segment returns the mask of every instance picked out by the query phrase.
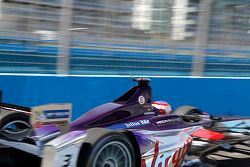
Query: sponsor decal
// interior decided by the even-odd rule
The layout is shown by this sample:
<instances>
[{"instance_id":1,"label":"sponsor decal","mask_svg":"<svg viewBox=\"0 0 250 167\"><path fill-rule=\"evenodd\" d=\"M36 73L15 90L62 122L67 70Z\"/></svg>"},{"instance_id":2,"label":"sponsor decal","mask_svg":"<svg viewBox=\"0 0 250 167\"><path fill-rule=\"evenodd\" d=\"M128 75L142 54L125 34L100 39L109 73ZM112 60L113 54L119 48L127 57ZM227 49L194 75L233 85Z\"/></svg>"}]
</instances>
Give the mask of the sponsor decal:
<instances>
[{"instance_id":1,"label":"sponsor decal","mask_svg":"<svg viewBox=\"0 0 250 167\"><path fill-rule=\"evenodd\" d=\"M37 128L43 126L41 125L55 124L59 126L63 126L70 122L71 118L71 113L72 105L69 103L64 103L60 104L49 104L38 106L32 107L31 109L32 113L31 118L31 122L32 126Z\"/></svg>"},{"instance_id":2,"label":"sponsor decal","mask_svg":"<svg viewBox=\"0 0 250 167\"><path fill-rule=\"evenodd\" d=\"M156 124L159 125L173 122L180 121L180 118L175 118L171 119L168 119L157 121Z\"/></svg>"},{"instance_id":3,"label":"sponsor decal","mask_svg":"<svg viewBox=\"0 0 250 167\"><path fill-rule=\"evenodd\" d=\"M44 113L48 120L49 119L56 119L65 118L69 118L70 114L69 116L70 113L69 110L45 110Z\"/></svg>"},{"instance_id":4,"label":"sponsor decal","mask_svg":"<svg viewBox=\"0 0 250 167\"><path fill-rule=\"evenodd\" d=\"M125 123L125 124L127 128L132 127L138 126L145 125L150 123L149 120L140 120L140 121Z\"/></svg>"},{"instance_id":5,"label":"sponsor decal","mask_svg":"<svg viewBox=\"0 0 250 167\"><path fill-rule=\"evenodd\" d=\"M176 167L180 166L180 162L181 164L183 160L185 155L190 147L192 143L192 138L190 137L189 136L185 142L183 147L181 147L171 154L166 153L160 154L159 151L159 142L158 140L155 144L154 150L154 154L152 159L147 159L149 160L142 159L141 163L141 167Z\"/></svg>"},{"instance_id":6,"label":"sponsor decal","mask_svg":"<svg viewBox=\"0 0 250 167\"><path fill-rule=\"evenodd\" d=\"M138 102L142 105L145 104L145 97L143 96L139 96L138 98Z\"/></svg>"}]
</instances>

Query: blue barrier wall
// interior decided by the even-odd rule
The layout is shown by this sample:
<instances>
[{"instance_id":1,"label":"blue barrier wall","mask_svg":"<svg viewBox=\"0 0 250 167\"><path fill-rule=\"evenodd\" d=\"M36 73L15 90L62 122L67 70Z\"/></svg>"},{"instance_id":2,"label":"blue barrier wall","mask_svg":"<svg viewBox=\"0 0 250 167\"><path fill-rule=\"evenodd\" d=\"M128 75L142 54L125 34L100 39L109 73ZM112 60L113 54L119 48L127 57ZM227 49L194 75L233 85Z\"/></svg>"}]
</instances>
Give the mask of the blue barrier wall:
<instances>
[{"instance_id":1,"label":"blue barrier wall","mask_svg":"<svg viewBox=\"0 0 250 167\"><path fill-rule=\"evenodd\" d=\"M65 77L43 76L16 76L0 75L0 89L3 90L3 101L20 105L28 106L32 106L50 103L64 103L69 102L73 104L73 119L74 119L95 106L111 101L120 95L135 84L128 77L75 77L71 76ZM152 78L153 98L155 100L166 100L175 108L182 105L191 105L196 106L212 114L221 115L245 115L250 116L249 106L250 96L250 79L232 79L210 78Z\"/></svg>"}]
</instances>

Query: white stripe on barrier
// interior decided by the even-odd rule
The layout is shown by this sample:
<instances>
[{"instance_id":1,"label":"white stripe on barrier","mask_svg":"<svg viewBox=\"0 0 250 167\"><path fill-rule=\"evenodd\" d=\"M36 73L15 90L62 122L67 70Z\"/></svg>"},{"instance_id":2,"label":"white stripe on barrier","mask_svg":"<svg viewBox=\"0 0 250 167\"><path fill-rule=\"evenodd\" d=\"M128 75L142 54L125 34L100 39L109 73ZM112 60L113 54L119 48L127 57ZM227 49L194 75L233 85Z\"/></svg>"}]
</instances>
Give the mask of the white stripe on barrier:
<instances>
[{"instance_id":1,"label":"white stripe on barrier","mask_svg":"<svg viewBox=\"0 0 250 167\"><path fill-rule=\"evenodd\" d=\"M154 78L182 78L199 79L204 79L202 78L209 79L236 79L249 80L250 78L250 77L214 77L196 76L166 76L148 75L132 75L134 76L128 75L66 75L48 74L35 74L17 73L0 73L0 76L34 76L51 77L104 77L113 78L111 77L118 78L124 78L137 77Z\"/></svg>"}]
</instances>

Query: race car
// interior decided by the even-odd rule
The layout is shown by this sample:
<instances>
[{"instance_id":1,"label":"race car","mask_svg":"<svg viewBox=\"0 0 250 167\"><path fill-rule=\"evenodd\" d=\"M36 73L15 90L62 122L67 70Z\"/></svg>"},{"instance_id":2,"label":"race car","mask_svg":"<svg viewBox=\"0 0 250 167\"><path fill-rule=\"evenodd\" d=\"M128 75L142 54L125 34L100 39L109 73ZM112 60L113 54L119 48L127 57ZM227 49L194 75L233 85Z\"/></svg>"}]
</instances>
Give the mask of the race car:
<instances>
[{"instance_id":1,"label":"race car","mask_svg":"<svg viewBox=\"0 0 250 167\"><path fill-rule=\"evenodd\" d=\"M111 102L97 107L89 111L71 123L65 123L66 120L70 118L70 107L63 108L65 105L55 107L45 106L35 107L35 110L25 107L1 103L0 132L0 166L27 166L58 167L164 167L177 167L182 165L186 154L200 151L199 149L218 143L241 142L249 141L249 136L250 118L232 117L214 117L209 115L194 107L188 106L183 106L173 111L168 103L161 101L153 102L151 88L149 84L150 80L145 78L138 78L134 79L138 84L130 89L123 95ZM203 142L201 145L194 142ZM235 136L236 133L241 135Z\"/></svg>"}]
</instances>

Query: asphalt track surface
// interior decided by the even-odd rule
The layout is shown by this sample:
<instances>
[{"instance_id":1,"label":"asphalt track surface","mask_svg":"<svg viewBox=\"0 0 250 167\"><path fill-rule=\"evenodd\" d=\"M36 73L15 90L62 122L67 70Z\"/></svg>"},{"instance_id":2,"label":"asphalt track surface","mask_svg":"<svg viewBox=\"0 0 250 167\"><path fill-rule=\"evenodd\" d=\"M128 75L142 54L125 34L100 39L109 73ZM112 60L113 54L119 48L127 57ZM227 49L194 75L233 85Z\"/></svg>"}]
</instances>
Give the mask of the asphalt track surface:
<instances>
[{"instance_id":1,"label":"asphalt track surface","mask_svg":"<svg viewBox=\"0 0 250 167\"><path fill-rule=\"evenodd\" d=\"M250 167L250 141L249 141L246 143L232 145L234 146L230 149L221 149L215 150L202 158L202 163L197 163L197 165L192 166L195 167ZM187 158L190 159L195 159L198 157L191 156Z\"/></svg>"},{"instance_id":2,"label":"asphalt track surface","mask_svg":"<svg viewBox=\"0 0 250 167\"><path fill-rule=\"evenodd\" d=\"M207 156L207 162L209 162L217 164L217 166L224 167L250 167L250 147L245 145L240 144L236 144L238 145L235 145L235 149L233 151L229 151L221 150L215 152Z\"/></svg>"}]
</instances>

